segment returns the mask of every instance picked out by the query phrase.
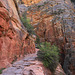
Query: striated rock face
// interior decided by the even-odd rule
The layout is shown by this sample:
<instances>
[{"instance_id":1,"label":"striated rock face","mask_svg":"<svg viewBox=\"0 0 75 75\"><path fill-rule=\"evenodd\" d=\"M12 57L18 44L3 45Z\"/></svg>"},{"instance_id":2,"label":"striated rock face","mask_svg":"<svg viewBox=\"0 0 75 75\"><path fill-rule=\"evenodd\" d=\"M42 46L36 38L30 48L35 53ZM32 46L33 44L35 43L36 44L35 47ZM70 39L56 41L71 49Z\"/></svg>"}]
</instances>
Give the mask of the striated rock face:
<instances>
[{"instance_id":1,"label":"striated rock face","mask_svg":"<svg viewBox=\"0 0 75 75\"><path fill-rule=\"evenodd\" d=\"M60 64L63 64L64 71L65 71L67 75L74 75L75 71L74 72L75 68L75 64L74 66L75 60L74 61L75 57L75 13L74 15L75 10L71 2L69 1L71 0L41 0L39 3L32 5L28 7L24 5L26 10L24 11L27 11L27 17L31 20L31 24L35 27L35 31L40 38L41 41L47 41L53 43L51 44L55 43L62 49L61 54L61 59L62 63ZM24 9L21 9L21 5L19 5L21 15L22 14L23 14Z\"/></svg>"},{"instance_id":2,"label":"striated rock face","mask_svg":"<svg viewBox=\"0 0 75 75\"><path fill-rule=\"evenodd\" d=\"M55 71L54 75L66 75L63 70L61 65L59 63Z\"/></svg>"},{"instance_id":3,"label":"striated rock face","mask_svg":"<svg viewBox=\"0 0 75 75\"><path fill-rule=\"evenodd\" d=\"M34 44L35 38L32 37L28 35L28 33L22 24L21 24L17 11L13 0L0 0L0 68L7 67L8 67L11 62L18 59L19 58L23 56L28 53L34 53L35 51L35 42Z\"/></svg>"}]
</instances>

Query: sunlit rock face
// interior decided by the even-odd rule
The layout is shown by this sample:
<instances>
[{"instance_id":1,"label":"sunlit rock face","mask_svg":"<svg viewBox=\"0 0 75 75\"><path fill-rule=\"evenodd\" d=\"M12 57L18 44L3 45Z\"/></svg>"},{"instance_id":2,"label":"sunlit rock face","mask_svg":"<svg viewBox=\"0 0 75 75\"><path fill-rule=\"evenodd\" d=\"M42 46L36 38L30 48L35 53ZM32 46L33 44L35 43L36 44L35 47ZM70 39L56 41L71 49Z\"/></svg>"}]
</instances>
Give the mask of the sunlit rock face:
<instances>
[{"instance_id":1,"label":"sunlit rock face","mask_svg":"<svg viewBox=\"0 0 75 75\"><path fill-rule=\"evenodd\" d=\"M53 43L51 44L55 43L62 49L61 53L62 55L60 56L62 56L61 60L63 65L63 67L67 75L70 74L74 75L75 71L74 72L75 67L74 62L75 64L75 50L74 52L75 48L75 13L74 15L75 10L70 0L44 0L40 1L41 2L35 4L28 7L24 5L22 5L26 7L25 9L25 13L27 10L27 14L26 14L29 19L31 20L31 24L35 27L35 31L36 33L39 37L41 41L47 41ZM20 5L19 4L20 12L22 14L24 13L24 9L21 9L20 7L22 6Z\"/></svg>"},{"instance_id":2,"label":"sunlit rock face","mask_svg":"<svg viewBox=\"0 0 75 75\"><path fill-rule=\"evenodd\" d=\"M33 38L30 36L29 35L25 28L21 23L18 15L17 10L15 6L15 4L13 0L0 0L0 68L7 67L11 64L9 63L12 63L12 61L16 60L24 56L25 54L30 53L34 53L35 51L35 44L34 42L35 38Z\"/></svg>"},{"instance_id":3,"label":"sunlit rock face","mask_svg":"<svg viewBox=\"0 0 75 75\"><path fill-rule=\"evenodd\" d=\"M25 3L23 4L26 4L28 6L32 5L41 1L42 0L23 0L21 1Z\"/></svg>"}]
</instances>

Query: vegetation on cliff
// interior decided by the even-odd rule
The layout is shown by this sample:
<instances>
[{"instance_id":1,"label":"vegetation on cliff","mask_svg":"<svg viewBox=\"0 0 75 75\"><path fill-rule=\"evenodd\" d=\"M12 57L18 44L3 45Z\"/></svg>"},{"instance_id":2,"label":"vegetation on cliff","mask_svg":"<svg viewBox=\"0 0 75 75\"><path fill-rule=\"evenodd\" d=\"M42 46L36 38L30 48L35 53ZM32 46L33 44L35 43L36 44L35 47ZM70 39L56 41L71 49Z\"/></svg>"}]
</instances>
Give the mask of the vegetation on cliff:
<instances>
[{"instance_id":1,"label":"vegetation on cliff","mask_svg":"<svg viewBox=\"0 0 75 75\"><path fill-rule=\"evenodd\" d=\"M2 68L1 70L0 68L0 74L2 74L2 71L6 68Z\"/></svg>"},{"instance_id":2,"label":"vegetation on cliff","mask_svg":"<svg viewBox=\"0 0 75 75\"><path fill-rule=\"evenodd\" d=\"M30 20L28 19L27 18L25 14L23 14L21 18L21 20L23 24L27 30L30 35L32 34L36 34L35 33L33 29L35 28L30 24Z\"/></svg>"},{"instance_id":3,"label":"vegetation on cliff","mask_svg":"<svg viewBox=\"0 0 75 75\"><path fill-rule=\"evenodd\" d=\"M59 50L57 46L53 45L51 45L51 44L47 42L42 42L44 43L41 43L39 47L40 51L39 50L37 56L38 54L38 59L42 61L45 67L49 68L52 72L54 72L58 64L59 60Z\"/></svg>"}]
</instances>

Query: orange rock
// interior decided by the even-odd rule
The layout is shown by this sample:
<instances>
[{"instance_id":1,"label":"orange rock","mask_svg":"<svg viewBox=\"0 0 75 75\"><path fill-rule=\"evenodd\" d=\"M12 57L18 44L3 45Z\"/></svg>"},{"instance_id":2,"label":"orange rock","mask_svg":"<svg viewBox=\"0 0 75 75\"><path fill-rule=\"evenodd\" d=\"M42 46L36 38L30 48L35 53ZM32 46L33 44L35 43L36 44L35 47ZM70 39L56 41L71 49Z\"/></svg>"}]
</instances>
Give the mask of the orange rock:
<instances>
[{"instance_id":1,"label":"orange rock","mask_svg":"<svg viewBox=\"0 0 75 75\"><path fill-rule=\"evenodd\" d=\"M42 0L21 0L28 6L29 6L36 3L40 2Z\"/></svg>"},{"instance_id":2,"label":"orange rock","mask_svg":"<svg viewBox=\"0 0 75 75\"><path fill-rule=\"evenodd\" d=\"M35 51L35 47L34 38L31 37L30 39L28 33L25 28L25 27L22 26L20 22L20 21L16 8L14 4L14 3L15 2L11 3L12 1L7 0L9 1L7 6L7 2L6 1L4 2L5 1L0 1L0 3L4 3L5 5L5 9L3 6L0 6L0 68L3 68L11 65L9 64L12 63L13 60L16 60L24 56L25 54L30 53L34 53ZM9 7L12 7L10 10ZM13 12L10 12L11 11Z\"/></svg>"}]
</instances>

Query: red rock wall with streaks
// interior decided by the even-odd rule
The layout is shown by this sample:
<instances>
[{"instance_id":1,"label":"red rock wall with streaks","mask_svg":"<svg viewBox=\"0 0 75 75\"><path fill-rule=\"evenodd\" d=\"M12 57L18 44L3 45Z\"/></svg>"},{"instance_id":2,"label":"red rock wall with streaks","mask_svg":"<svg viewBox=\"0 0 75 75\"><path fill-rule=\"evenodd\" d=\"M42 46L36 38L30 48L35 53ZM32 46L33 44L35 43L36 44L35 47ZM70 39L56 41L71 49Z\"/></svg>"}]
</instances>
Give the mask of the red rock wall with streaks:
<instances>
[{"instance_id":1,"label":"red rock wall with streaks","mask_svg":"<svg viewBox=\"0 0 75 75\"><path fill-rule=\"evenodd\" d=\"M35 44L34 42L35 40L36 39L30 36L29 35L28 33L21 23L18 15L17 12L15 5L13 1L13 0L12 1L8 0L4 1L6 0L1 0L3 1L0 0L0 68L6 67L10 65L10 62L11 64L13 60L19 59L19 58L24 56L24 55L28 53L32 53L35 52Z\"/></svg>"}]
</instances>

